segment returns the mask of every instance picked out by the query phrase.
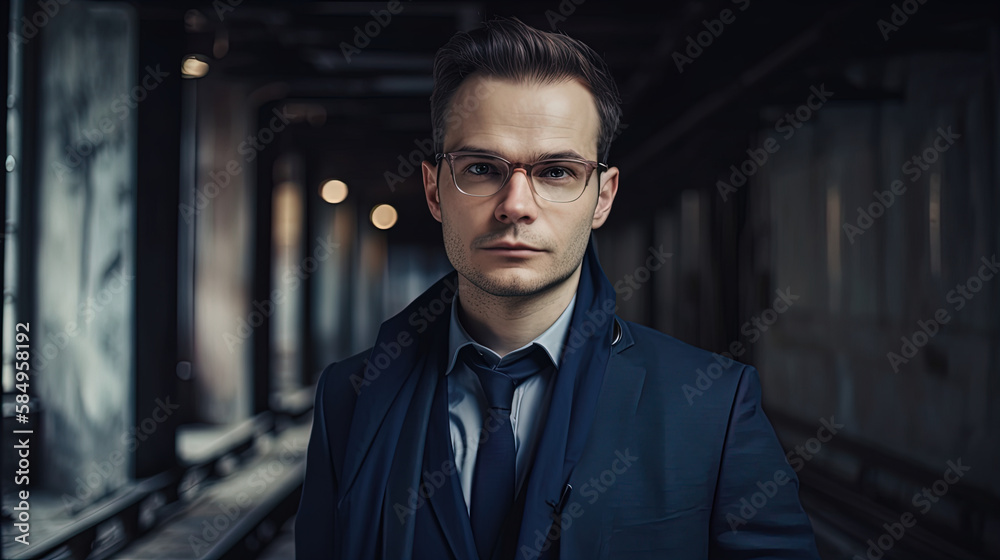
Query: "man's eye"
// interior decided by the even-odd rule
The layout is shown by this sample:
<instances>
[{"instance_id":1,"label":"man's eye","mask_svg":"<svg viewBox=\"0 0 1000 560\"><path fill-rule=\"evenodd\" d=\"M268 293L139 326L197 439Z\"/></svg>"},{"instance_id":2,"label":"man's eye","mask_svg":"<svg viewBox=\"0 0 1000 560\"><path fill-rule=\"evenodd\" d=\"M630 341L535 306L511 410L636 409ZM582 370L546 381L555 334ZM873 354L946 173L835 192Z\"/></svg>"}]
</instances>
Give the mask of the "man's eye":
<instances>
[{"instance_id":1,"label":"man's eye","mask_svg":"<svg viewBox=\"0 0 1000 560\"><path fill-rule=\"evenodd\" d=\"M497 174L497 171L492 164L485 162L474 162L476 163L471 163L462 167L464 173L462 174L474 176L484 176L493 174Z\"/></svg>"},{"instance_id":2,"label":"man's eye","mask_svg":"<svg viewBox=\"0 0 1000 560\"><path fill-rule=\"evenodd\" d=\"M573 176L570 170L563 167L551 167L545 169L541 172L540 176L544 178L557 179L569 178Z\"/></svg>"}]
</instances>

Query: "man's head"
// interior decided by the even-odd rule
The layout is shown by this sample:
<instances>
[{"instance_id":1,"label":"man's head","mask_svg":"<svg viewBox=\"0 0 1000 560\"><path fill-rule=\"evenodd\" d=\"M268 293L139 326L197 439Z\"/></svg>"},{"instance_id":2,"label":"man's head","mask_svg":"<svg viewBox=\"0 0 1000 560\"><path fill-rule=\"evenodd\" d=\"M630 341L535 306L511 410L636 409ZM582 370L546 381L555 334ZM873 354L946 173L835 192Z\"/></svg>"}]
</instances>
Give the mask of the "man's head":
<instances>
[{"instance_id":1,"label":"man's head","mask_svg":"<svg viewBox=\"0 0 1000 560\"><path fill-rule=\"evenodd\" d=\"M539 31L514 20L496 20L470 33L459 33L438 52L434 65L435 86L431 99L436 151L444 156L422 166L427 203L434 217L442 222L446 252L460 275L484 292L497 296L528 296L551 289L575 277L592 230L604 224L617 191L618 169L602 166L620 118L617 90L605 64L591 48L563 35ZM501 157L514 165L495 160L455 157L456 151ZM504 186L498 191L480 189L474 182ZM524 167L543 159L546 163L533 166L529 174Z\"/></svg>"},{"instance_id":2,"label":"man's head","mask_svg":"<svg viewBox=\"0 0 1000 560\"><path fill-rule=\"evenodd\" d=\"M459 32L437 52L434 64L434 86L431 98L431 111L435 152L442 152L448 125L460 120L468 108L452 103L454 95L466 78L474 74L504 80L522 82L551 83L574 79L586 85L592 95L600 121L596 151L602 163L608 158L611 142L620 124L621 112L618 89L604 60L589 46L566 35L541 31L524 24L515 18L490 20L482 27L466 33Z\"/></svg>"}]
</instances>

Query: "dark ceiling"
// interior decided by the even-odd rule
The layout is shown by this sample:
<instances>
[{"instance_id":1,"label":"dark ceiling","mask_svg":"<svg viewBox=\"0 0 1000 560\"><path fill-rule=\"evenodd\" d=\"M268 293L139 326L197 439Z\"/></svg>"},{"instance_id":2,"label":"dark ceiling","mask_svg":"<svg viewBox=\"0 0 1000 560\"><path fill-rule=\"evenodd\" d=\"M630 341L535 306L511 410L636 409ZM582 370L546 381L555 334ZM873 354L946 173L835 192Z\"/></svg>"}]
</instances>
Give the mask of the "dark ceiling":
<instances>
[{"instance_id":1,"label":"dark ceiling","mask_svg":"<svg viewBox=\"0 0 1000 560\"><path fill-rule=\"evenodd\" d=\"M760 127L762 105L799 104L809 85L824 83L838 92L838 101L893 98L900 92L860 89L847 77L847 69L859 61L876 64L889 56L928 50L983 50L997 44L998 2L949 2L928 0L887 41L876 22L892 17L894 2L766 2L759 0L652 2L581 0L556 0L537 2L243 2L231 7L224 0L192 5L185 15L189 50L211 60L213 79L237 80L253 86L278 88L284 98L322 106L326 117L321 126L302 123L286 141L305 153L319 176L334 173L362 188L359 206L389 201L400 209L400 223L390 234L415 242L439 243L439 232L429 226L418 171L390 189L384 174L400 171L400 159L430 136L429 103L433 54L455 31L471 28L492 15L515 16L532 26L564 32L589 44L606 58L623 94L624 126L609 159L622 169L622 186L609 227L614 227L656 207L658 199L669 200L677 189L712 186L716 177L745 148L749 136ZM676 53L684 53L690 38L716 25L726 9L732 19L701 53L679 68ZM367 27L377 33L357 36Z\"/></svg>"}]
</instances>

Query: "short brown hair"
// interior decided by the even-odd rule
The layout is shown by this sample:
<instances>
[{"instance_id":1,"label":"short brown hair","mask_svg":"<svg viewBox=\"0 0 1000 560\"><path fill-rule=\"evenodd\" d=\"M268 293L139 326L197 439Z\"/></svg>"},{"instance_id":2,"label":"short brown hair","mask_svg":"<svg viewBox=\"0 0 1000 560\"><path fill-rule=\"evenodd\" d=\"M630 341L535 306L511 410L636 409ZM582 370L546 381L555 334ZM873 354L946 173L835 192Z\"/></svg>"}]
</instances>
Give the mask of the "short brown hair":
<instances>
[{"instance_id":1,"label":"short brown hair","mask_svg":"<svg viewBox=\"0 0 1000 560\"><path fill-rule=\"evenodd\" d=\"M556 82L571 78L579 79L588 87L594 97L600 121L598 141L598 156L606 161L612 140L621 120L621 110L618 89L604 60L589 46L564 34L541 31L525 24L516 18L497 18L486 22L483 27L467 32L458 32L436 53L433 71L434 85L431 97L431 111L435 152L442 152L446 125L449 115L449 106L455 93L465 78L474 73L502 79Z\"/></svg>"}]
</instances>

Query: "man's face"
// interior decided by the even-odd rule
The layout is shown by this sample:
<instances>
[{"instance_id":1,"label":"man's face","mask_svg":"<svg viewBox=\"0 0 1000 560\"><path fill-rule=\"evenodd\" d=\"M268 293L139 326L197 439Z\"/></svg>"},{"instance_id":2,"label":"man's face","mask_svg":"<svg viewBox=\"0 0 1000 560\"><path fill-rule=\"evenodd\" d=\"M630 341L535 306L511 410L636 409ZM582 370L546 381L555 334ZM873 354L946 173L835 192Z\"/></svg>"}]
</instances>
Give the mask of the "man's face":
<instances>
[{"instance_id":1,"label":"man's face","mask_svg":"<svg viewBox=\"0 0 1000 560\"><path fill-rule=\"evenodd\" d=\"M481 290L496 296L524 296L536 294L568 281L578 270L592 230L601 226L608 216L618 186L618 171L615 167L599 175L595 169L581 197L569 203L550 202L534 193L523 170L515 170L505 186L493 196L475 197L461 193L455 186L449 164L443 159L439 165L422 164L426 199L433 216L443 224L444 245L450 261L459 274ZM574 79L551 84L521 83L473 75L465 80L451 102L461 120L452 119L444 138L444 151L482 151L518 163L529 163L557 154L574 154L578 158L596 161L599 119L593 97L586 87Z\"/></svg>"}]
</instances>

